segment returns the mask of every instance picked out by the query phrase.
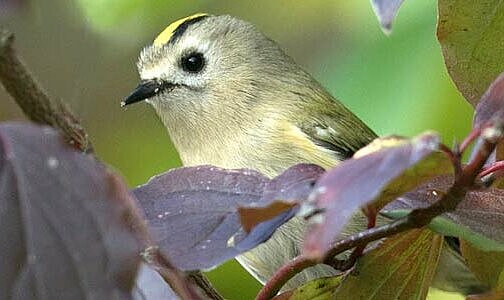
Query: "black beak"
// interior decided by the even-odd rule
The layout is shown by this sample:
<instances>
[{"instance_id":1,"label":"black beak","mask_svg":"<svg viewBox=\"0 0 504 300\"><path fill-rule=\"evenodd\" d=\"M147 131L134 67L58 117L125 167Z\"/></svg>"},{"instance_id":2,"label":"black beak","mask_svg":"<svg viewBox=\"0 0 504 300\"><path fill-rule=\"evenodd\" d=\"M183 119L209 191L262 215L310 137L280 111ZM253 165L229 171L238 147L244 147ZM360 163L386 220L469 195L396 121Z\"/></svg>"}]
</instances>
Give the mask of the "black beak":
<instances>
[{"instance_id":1,"label":"black beak","mask_svg":"<svg viewBox=\"0 0 504 300\"><path fill-rule=\"evenodd\" d=\"M148 99L165 90L169 90L173 89L174 85L170 83L161 81L153 79L154 80L145 80L140 83L130 95L123 99L120 106L124 106Z\"/></svg>"}]
</instances>

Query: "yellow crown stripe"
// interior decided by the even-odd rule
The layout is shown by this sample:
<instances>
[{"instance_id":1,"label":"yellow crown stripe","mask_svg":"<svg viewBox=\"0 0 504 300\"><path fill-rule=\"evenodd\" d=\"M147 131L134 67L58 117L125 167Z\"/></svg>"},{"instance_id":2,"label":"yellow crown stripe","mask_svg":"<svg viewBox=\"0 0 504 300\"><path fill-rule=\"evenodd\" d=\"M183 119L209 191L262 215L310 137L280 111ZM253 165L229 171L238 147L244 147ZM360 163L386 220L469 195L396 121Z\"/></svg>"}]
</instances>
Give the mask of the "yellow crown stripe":
<instances>
[{"instance_id":1,"label":"yellow crown stripe","mask_svg":"<svg viewBox=\"0 0 504 300\"><path fill-rule=\"evenodd\" d=\"M161 32L155 39L153 43L154 46L160 46L168 42L175 31L181 24L192 19L202 16L206 16L209 14L203 13L198 13L178 20L172 23Z\"/></svg>"}]
</instances>

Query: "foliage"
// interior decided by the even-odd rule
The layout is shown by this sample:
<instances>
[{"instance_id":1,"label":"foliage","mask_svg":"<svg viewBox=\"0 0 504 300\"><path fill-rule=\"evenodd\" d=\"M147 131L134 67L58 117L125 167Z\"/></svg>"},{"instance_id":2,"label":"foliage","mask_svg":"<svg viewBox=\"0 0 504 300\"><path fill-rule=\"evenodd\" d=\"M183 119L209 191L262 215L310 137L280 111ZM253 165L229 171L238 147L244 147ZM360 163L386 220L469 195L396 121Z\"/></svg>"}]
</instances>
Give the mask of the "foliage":
<instances>
[{"instance_id":1,"label":"foliage","mask_svg":"<svg viewBox=\"0 0 504 300\"><path fill-rule=\"evenodd\" d=\"M276 229L297 214L310 221L303 254L279 270L258 295L259 299L272 298L287 280L303 269L318 263L332 264L343 272L334 277L318 279L277 297L277 299L322 299L335 298L386 299L393 298L426 299L444 244L444 235L460 239L460 251L474 275L492 290L474 298L498 299L504 291L504 200L501 181L504 170L502 146L504 126L504 74L502 38L504 27L504 8L498 1L479 2L439 0L438 36L449 72L459 89L476 109L474 127L466 139L450 151L434 133L426 133L411 139L392 137L378 139L335 168L325 171L316 165L300 164L271 179L253 170L228 170L207 166L181 168L159 175L130 192L118 177L91 154L84 154L81 150L93 151L79 140L88 138L76 122L56 106L32 120L62 129L60 133L50 128L36 125L7 123L0 125L0 235L3 240L0 248L0 298L93 298L100 299L127 298L140 299L213 297L211 289L198 281L190 281L178 271L189 271L212 268L266 241ZM22 89L16 86L17 65L11 50L12 37L0 38L0 77L30 117L40 112L38 97L44 98L44 108L53 106L45 94L25 92L38 89L34 83ZM371 1L383 27L388 31L402 1ZM342 240L336 240L350 218L361 210L367 215L369 228ZM467 165L462 163L461 158L472 141L477 141ZM388 224L374 228L378 212L393 220ZM334 258L343 251L354 249L348 260L342 262ZM51 122L51 114L61 114L61 121Z\"/></svg>"},{"instance_id":2,"label":"foliage","mask_svg":"<svg viewBox=\"0 0 504 300\"><path fill-rule=\"evenodd\" d=\"M485 251L504 251L504 217L504 195L503 190L494 188L489 188L484 190L477 190L468 192L463 202L461 202L453 212L449 212L433 219L428 226L432 230L440 234L447 236L456 236L468 241L476 247ZM412 209L435 203L441 194L446 193L449 188L453 183L453 176L440 176L420 186L416 189L403 195L385 207L382 213L392 218L399 218L408 214Z\"/></svg>"},{"instance_id":3,"label":"foliage","mask_svg":"<svg viewBox=\"0 0 504 300\"><path fill-rule=\"evenodd\" d=\"M485 0L476 2L468 0L441 0L439 4L439 16L437 36L442 48L448 70L455 83L461 92L471 104L475 105L490 83L504 70L504 61L498 58L504 57L504 52L502 34L504 30L504 9L500 1Z\"/></svg>"},{"instance_id":4,"label":"foliage","mask_svg":"<svg viewBox=\"0 0 504 300\"><path fill-rule=\"evenodd\" d=\"M427 133L419 136L409 141L396 137L378 139L355 153L354 157L343 162L335 168L329 171L318 180L310 202L315 208L325 212L316 221L308 233L305 243L305 255L318 257L322 257L331 247L332 243L356 211L361 207L367 206L368 210L380 211L383 206L405 192L410 190L423 181L439 173L448 173L451 168L448 157L439 152L439 138L434 134Z\"/></svg>"},{"instance_id":5,"label":"foliage","mask_svg":"<svg viewBox=\"0 0 504 300\"><path fill-rule=\"evenodd\" d=\"M92 157L80 154L67 146L54 129L27 124L6 124L0 125L0 246L1 259L0 266L0 299L67 298L77 299L94 298L122 299L132 289L140 260L138 254L144 246L139 236L141 227L134 224L133 200L129 195L125 186L120 179Z\"/></svg>"},{"instance_id":6,"label":"foliage","mask_svg":"<svg viewBox=\"0 0 504 300\"><path fill-rule=\"evenodd\" d=\"M378 248L359 260L355 268L356 275L349 274L343 281L340 288L335 291L334 297L341 299L349 299L353 297L360 299L425 299L431 281L443 246L443 238L425 229L415 229L392 237L383 242Z\"/></svg>"},{"instance_id":7,"label":"foliage","mask_svg":"<svg viewBox=\"0 0 504 300\"><path fill-rule=\"evenodd\" d=\"M189 167L176 169L155 177L146 184L135 189L134 193L144 211L153 235L159 246L170 257L174 258L175 265L182 270L210 269L223 262L251 249L269 238L274 230L293 216L292 204L273 208L268 205L278 199L285 201L301 199L306 199L315 180L324 172L319 166L302 164L294 166L275 178L271 180L257 172L250 170L229 170L208 166ZM244 216L247 227L256 227L249 232L241 226L240 215ZM269 212L271 220L264 221L264 211ZM261 217L257 221L254 217Z\"/></svg>"}]
</instances>

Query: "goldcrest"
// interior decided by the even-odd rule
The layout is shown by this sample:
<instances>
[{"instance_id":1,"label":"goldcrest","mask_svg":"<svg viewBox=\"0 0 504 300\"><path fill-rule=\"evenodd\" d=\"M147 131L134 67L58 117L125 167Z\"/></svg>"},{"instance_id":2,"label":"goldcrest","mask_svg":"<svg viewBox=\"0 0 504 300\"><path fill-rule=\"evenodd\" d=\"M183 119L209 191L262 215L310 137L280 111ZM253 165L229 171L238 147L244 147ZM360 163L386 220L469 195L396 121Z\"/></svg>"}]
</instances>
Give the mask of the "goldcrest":
<instances>
[{"instance_id":1,"label":"goldcrest","mask_svg":"<svg viewBox=\"0 0 504 300\"><path fill-rule=\"evenodd\" d=\"M334 167L340 161L351 157L354 152L376 138L376 134L289 57L276 43L261 33L254 25L230 16L215 16L203 14L197 14L172 23L148 46L141 52L138 64L141 83L121 104L126 105L145 100L153 106L166 128L179 154L184 166L209 164L225 168L251 168L273 177L294 164L303 163L313 163L326 168ZM282 265L299 254L306 225L303 219L295 217L278 229L269 241L236 258L255 278L263 283ZM445 289L466 293L481 289L479 284L467 268L458 253L447 248L448 252L441 257L447 261L440 264L450 271L439 270L434 285ZM286 287L291 288L311 279L336 274L338 270L326 265L318 265L304 271L289 281ZM366 220L362 213L353 218L343 236L365 229Z\"/></svg>"}]
</instances>

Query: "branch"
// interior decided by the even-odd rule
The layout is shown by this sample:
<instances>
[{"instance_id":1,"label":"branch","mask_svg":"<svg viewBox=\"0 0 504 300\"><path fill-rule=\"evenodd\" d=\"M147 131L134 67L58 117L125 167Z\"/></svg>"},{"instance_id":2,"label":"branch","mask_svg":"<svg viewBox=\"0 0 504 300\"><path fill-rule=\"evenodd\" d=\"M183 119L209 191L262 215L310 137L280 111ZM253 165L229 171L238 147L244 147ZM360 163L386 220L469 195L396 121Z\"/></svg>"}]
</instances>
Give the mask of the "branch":
<instances>
[{"instance_id":1,"label":"branch","mask_svg":"<svg viewBox=\"0 0 504 300\"><path fill-rule=\"evenodd\" d=\"M336 242L333 247L325 256L322 260L314 259L309 259L301 256L294 259L282 267L275 273L261 290L256 299L261 300L270 299L275 296L284 284L292 277L306 268L321 263L331 264L335 256L345 251L358 247L362 247L371 242L403 232L410 229L419 228L423 227L429 224L433 218L447 212L453 211L464 198L468 191L473 188L481 170L498 143L503 139L504 133L504 129L503 124L495 124L484 128L481 132L481 136L482 142L476 154L470 163L461 169L460 173L456 174L454 183L447 192L443 194L442 198L429 207L416 209L406 216L383 226L371 228L361 232L352 235L342 240Z\"/></svg>"},{"instance_id":2,"label":"branch","mask_svg":"<svg viewBox=\"0 0 504 300\"><path fill-rule=\"evenodd\" d=\"M298 273L307 268L315 265L319 263L319 261L312 259L307 258L303 256L298 256L290 261L284 265L269 279L256 296L256 300L265 300L273 298L278 292L281 288L287 282Z\"/></svg>"},{"instance_id":3,"label":"branch","mask_svg":"<svg viewBox=\"0 0 504 300\"><path fill-rule=\"evenodd\" d=\"M48 125L61 131L70 144L82 151L88 153L93 153L92 145L86 132L72 112L61 102L51 99L35 80L16 54L13 47L14 39L13 34L4 29L0 28L0 81L28 118L36 123ZM178 270L157 250L150 254L151 263L174 291L184 299L199 299L203 298L192 288L191 282L197 285L206 297L218 300L223 299L201 273L190 277L188 282L182 273Z\"/></svg>"},{"instance_id":4,"label":"branch","mask_svg":"<svg viewBox=\"0 0 504 300\"><path fill-rule=\"evenodd\" d=\"M479 177L484 177L489 175L493 173L496 173L501 176L504 171L504 161L498 161L483 169L479 175Z\"/></svg>"},{"instance_id":5,"label":"branch","mask_svg":"<svg viewBox=\"0 0 504 300\"><path fill-rule=\"evenodd\" d=\"M14 38L13 34L4 29L0 28L0 80L7 91L14 99L28 118L37 123L49 125L60 130L72 145L84 152L92 152L92 147L87 134L76 118L72 113L63 103L50 99L44 91L36 82L34 78L27 69L15 53L13 46Z\"/></svg>"}]
</instances>

